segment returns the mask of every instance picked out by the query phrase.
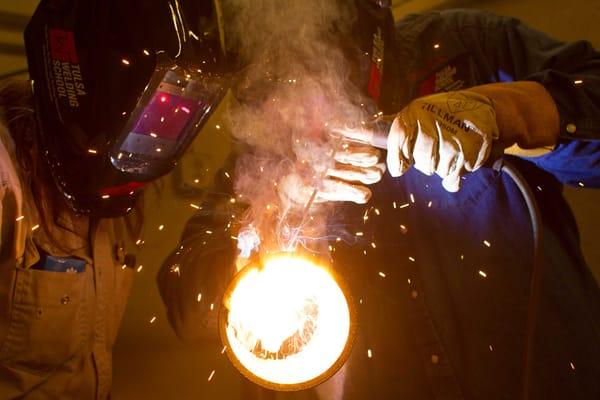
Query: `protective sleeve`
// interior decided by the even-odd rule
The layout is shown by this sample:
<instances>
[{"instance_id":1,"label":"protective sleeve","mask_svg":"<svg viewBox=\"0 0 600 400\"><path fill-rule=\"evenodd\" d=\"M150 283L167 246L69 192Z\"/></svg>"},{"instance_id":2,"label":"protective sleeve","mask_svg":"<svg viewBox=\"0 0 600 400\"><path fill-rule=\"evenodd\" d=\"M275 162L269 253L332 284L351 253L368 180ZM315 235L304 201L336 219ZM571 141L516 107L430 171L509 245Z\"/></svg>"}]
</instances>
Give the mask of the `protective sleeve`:
<instances>
[{"instance_id":1,"label":"protective sleeve","mask_svg":"<svg viewBox=\"0 0 600 400\"><path fill-rule=\"evenodd\" d=\"M185 342L195 342L203 340L215 340L218 336L218 314L222 295L229 281L235 272L236 245L226 219L225 212L230 216L231 210L219 212L220 206L214 203L203 203L203 209L189 220L182 235L179 245L164 262L157 276L157 281L161 297L167 309L168 318L178 337Z\"/></svg>"},{"instance_id":2,"label":"protective sleeve","mask_svg":"<svg viewBox=\"0 0 600 400\"><path fill-rule=\"evenodd\" d=\"M584 185L590 187L600 187L600 54L586 41L564 43L554 39L543 33L528 27L515 18L507 17L500 17L487 13L465 13L458 17L455 12L454 19L467 47L482 51L483 55L495 71L496 81L530 80L540 83L549 92L556 104L560 120L559 143L554 151L544 156L529 159L541 168L551 173L564 183Z\"/></svg>"}]
</instances>

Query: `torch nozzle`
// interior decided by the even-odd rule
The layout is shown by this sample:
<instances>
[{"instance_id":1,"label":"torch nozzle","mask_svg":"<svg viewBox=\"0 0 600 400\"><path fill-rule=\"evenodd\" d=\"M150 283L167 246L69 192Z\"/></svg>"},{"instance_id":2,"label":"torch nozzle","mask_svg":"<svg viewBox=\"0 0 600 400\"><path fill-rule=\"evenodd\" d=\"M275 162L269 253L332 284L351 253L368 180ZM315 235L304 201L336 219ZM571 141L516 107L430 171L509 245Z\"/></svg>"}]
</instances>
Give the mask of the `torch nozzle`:
<instances>
[{"instance_id":1,"label":"torch nozzle","mask_svg":"<svg viewBox=\"0 0 600 400\"><path fill-rule=\"evenodd\" d=\"M361 124L359 128L352 126L347 126L340 128L335 128L332 130L332 134L341 136L342 138L360 143L367 144L380 149L387 150L387 139L392 123L392 119L382 118L377 118Z\"/></svg>"}]
</instances>

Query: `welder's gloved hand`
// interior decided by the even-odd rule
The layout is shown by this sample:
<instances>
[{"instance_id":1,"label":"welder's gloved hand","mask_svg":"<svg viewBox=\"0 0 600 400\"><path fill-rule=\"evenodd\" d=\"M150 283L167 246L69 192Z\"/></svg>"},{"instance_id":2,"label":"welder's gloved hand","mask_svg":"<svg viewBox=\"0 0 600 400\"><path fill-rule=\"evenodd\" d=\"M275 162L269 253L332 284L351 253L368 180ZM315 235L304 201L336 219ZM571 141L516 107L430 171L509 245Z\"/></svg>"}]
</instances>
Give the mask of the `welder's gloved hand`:
<instances>
[{"instance_id":1,"label":"welder's gloved hand","mask_svg":"<svg viewBox=\"0 0 600 400\"><path fill-rule=\"evenodd\" d=\"M391 126L387 141L387 165L391 176L400 176L412 165L420 171L428 175L436 174L442 178L443 187L451 193L459 190L461 176L466 172L472 172L481 167L489 157L493 141L499 137L499 131L496 121L496 114L490 98L464 89L464 91L442 93L415 99L397 115Z\"/></svg>"},{"instance_id":2,"label":"welder's gloved hand","mask_svg":"<svg viewBox=\"0 0 600 400\"><path fill-rule=\"evenodd\" d=\"M343 202L347 201L362 204L367 203L371 196L371 191L366 185L374 184L381 179L385 170L385 164L380 163L381 155L380 151L370 146L350 143L343 143L340 149L333 156L335 163L323 173L318 171L312 176L308 178L298 173L292 173L283 177L279 183L280 195L285 204L302 207L310 200L316 186L318 190L313 203L336 202ZM323 179L319 179L319 175L323 175Z\"/></svg>"}]
</instances>

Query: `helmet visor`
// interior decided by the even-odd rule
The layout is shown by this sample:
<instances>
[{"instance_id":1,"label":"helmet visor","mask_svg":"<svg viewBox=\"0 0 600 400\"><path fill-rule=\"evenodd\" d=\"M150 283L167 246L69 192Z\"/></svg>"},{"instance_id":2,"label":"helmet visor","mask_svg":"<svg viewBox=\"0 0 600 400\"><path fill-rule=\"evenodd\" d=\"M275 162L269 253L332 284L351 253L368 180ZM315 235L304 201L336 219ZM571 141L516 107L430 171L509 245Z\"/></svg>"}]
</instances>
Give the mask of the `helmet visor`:
<instances>
[{"instance_id":1,"label":"helmet visor","mask_svg":"<svg viewBox=\"0 0 600 400\"><path fill-rule=\"evenodd\" d=\"M210 74L203 74L201 68L193 71L180 67L165 56L159 54L159 59L155 70L123 130L109 152L112 165L120 171L137 175L140 180L151 180L167 172L186 149L207 121L215 107L219 104L226 90L223 78Z\"/></svg>"}]
</instances>

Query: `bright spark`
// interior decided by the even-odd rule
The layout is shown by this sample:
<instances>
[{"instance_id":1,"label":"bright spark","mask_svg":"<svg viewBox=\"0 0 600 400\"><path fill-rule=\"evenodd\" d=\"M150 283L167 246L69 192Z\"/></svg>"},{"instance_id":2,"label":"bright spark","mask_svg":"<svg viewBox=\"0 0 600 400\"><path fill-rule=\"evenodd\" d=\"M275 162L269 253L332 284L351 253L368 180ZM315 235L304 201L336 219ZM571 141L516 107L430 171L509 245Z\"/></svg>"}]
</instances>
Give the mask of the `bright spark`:
<instances>
[{"instance_id":1,"label":"bright spark","mask_svg":"<svg viewBox=\"0 0 600 400\"><path fill-rule=\"evenodd\" d=\"M227 335L231 352L237 356L242 364L256 375L271 382L290 384L308 381L326 371L338 358L348 339L350 323L347 301L327 269L297 257L283 256L270 259L261 268L251 267L224 304L229 304ZM272 358L267 354L281 352L293 352L288 356ZM294 338L291 346L287 344L290 337ZM261 351L257 351L256 343L260 343Z\"/></svg>"},{"instance_id":2,"label":"bright spark","mask_svg":"<svg viewBox=\"0 0 600 400\"><path fill-rule=\"evenodd\" d=\"M487 276L487 275L484 271L480 270L479 269L478 273L481 277L486 278Z\"/></svg>"},{"instance_id":3,"label":"bright spark","mask_svg":"<svg viewBox=\"0 0 600 400\"><path fill-rule=\"evenodd\" d=\"M203 207L201 207L193 203L190 203L190 206L195 209L199 210Z\"/></svg>"},{"instance_id":4,"label":"bright spark","mask_svg":"<svg viewBox=\"0 0 600 400\"><path fill-rule=\"evenodd\" d=\"M38 224L34 225L31 229L31 231L34 231L38 229L40 225Z\"/></svg>"},{"instance_id":5,"label":"bright spark","mask_svg":"<svg viewBox=\"0 0 600 400\"><path fill-rule=\"evenodd\" d=\"M197 298L197 302L200 302L202 298L202 294L200 293L198 293Z\"/></svg>"},{"instance_id":6,"label":"bright spark","mask_svg":"<svg viewBox=\"0 0 600 400\"><path fill-rule=\"evenodd\" d=\"M212 371L209 376L208 379L208 381L211 381L214 376L215 372L215 370L212 370Z\"/></svg>"},{"instance_id":7,"label":"bright spark","mask_svg":"<svg viewBox=\"0 0 600 400\"><path fill-rule=\"evenodd\" d=\"M400 205L399 209L400 207L401 209L404 208L409 207L410 204L408 203L407 203Z\"/></svg>"},{"instance_id":8,"label":"bright spark","mask_svg":"<svg viewBox=\"0 0 600 400\"><path fill-rule=\"evenodd\" d=\"M486 245L484 246L491 247L491 243L489 241L485 240L482 242Z\"/></svg>"},{"instance_id":9,"label":"bright spark","mask_svg":"<svg viewBox=\"0 0 600 400\"><path fill-rule=\"evenodd\" d=\"M149 322L151 323L151 324L155 322L157 318L156 316L153 316Z\"/></svg>"},{"instance_id":10,"label":"bright spark","mask_svg":"<svg viewBox=\"0 0 600 400\"><path fill-rule=\"evenodd\" d=\"M411 257L408 257L408 258L411 262L415 262L415 258Z\"/></svg>"},{"instance_id":11,"label":"bright spark","mask_svg":"<svg viewBox=\"0 0 600 400\"><path fill-rule=\"evenodd\" d=\"M139 272L143 269L143 265L139 265L138 269L137 267L137 272Z\"/></svg>"},{"instance_id":12,"label":"bright spark","mask_svg":"<svg viewBox=\"0 0 600 400\"><path fill-rule=\"evenodd\" d=\"M383 278L387 277L386 276L386 274L385 273L380 271L379 273L378 271L379 276L381 276Z\"/></svg>"},{"instance_id":13,"label":"bright spark","mask_svg":"<svg viewBox=\"0 0 600 400\"><path fill-rule=\"evenodd\" d=\"M125 65L130 65L130 61L124 58L120 61Z\"/></svg>"},{"instance_id":14,"label":"bright spark","mask_svg":"<svg viewBox=\"0 0 600 400\"><path fill-rule=\"evenodd\" d=\"M372 352L370 348L369 350L368 348L367 353L368 358L372 358Z\"/></svg>"},{"instance_id":15,"label":"bright spark","mask_svg":"<svg viewBox=\"0 0 600 400\"><path fill-rule=\"evenodd\" d=\"M162 231L164 229L164 225L161 224L158 228L159 231Z\"/></svg>"},{"instance_id":16,"label":"bright spark","mask_svg":"<svg viewBox=\"0 0 600 400\"><path fill-rule=\"evenodd\" d=\"M18 222L24 219L25 217L22 215L16 218L16 222Z\"/></svg>"}]
</instances>

